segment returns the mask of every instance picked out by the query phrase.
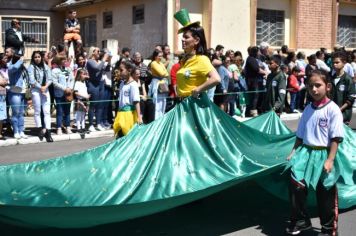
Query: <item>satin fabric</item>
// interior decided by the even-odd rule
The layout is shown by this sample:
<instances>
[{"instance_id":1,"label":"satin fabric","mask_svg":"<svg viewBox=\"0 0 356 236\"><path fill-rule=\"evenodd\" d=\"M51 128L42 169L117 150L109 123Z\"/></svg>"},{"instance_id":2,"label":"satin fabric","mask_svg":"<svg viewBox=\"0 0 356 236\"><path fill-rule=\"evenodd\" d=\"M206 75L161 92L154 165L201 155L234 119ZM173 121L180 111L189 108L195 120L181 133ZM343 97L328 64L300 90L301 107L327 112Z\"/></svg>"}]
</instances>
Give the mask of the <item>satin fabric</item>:
<instances>
[{"instance_id":1,"label":"satin fabric","mask_svg":"<svg viewBox=\"0 0 356 236\"><path fill-rule=\"evenodd\" d=\"M5 222L30 227L80 228L121 221L165 210L205 197L252 178L271 176L276 172L282 180L280 174L286 164L285 157L289 154L295 139L294 133L278 134L270 134L262 132L243 123L238 122L223 112L204 95L201 99L188 98L183 101L162 118L147 125L135 126L125 137L85 151L49 160L0 166L0 218ZM276 187L283 186L283 181L277 182ZM262 127L273 127L268 122ZM279 124L274 117L272 123Z\"/></svg>"},{"instance_id":2,"label":"satin fabric","mask_svg":"<svg viewBox=\"0 0 356 236\"><path fill-rule=\"evenodd\" d=\"M337 174L347 177L345 179L341 178L337 181L339 209L345 209L356 205L356 160L356 144L355 146L356 134L352 129L345 125L344 124L345 136L343 142L339 144L338 154L341 158L337 161L340 173ZM290 172L277 171L261 178L257 176L256 180L259 185L272 194L281 199L288 201L288 185L290 178ZM251 127L252 127L266 133L273 134L287 134L292 132L287 128L274 112L270 112L244 122L244 123ZM315 190L311 188L308 197L308 201L310 205L316 206ZM330 182L326 182L326 185L330 185ZM261 126L257 126L260 122ZM346 181L349 184L345 184Z\"/></svg>"}]
</instances>

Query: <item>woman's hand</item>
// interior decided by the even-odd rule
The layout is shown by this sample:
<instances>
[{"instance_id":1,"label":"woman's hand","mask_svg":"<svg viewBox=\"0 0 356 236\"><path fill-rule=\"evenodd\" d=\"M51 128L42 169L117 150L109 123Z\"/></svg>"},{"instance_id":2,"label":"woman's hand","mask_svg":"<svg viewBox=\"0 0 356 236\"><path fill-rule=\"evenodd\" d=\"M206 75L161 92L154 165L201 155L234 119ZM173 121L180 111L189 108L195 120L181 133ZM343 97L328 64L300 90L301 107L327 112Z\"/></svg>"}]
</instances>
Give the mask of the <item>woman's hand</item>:
<instances>
[{"instance_id":1,"label":"woman's hand","mask_svg":"<svg viewBox=\"0 0 356 236\"><path fill-rule=\"evenodd\" d=\"M41 93L45 94L47 89L47 86L41 86L41 90L40 88Z\"/></svg>"},{"instance_id":2,"label":"woman's hand","mask_svg":"<svg viewBox=\"0 0 356 236\"><path fill-rule=\"evenodd\" d=\"M197 87L193 89L192 92L191 96L195 98L198 98L201 92L199 88Z\"/></svg>"},{"instance_id":3,"label":"woman's hand","mask_svg":"<svg viewBox=\"0 0 356 236\"><path fill-rule=\"evenodd\" d=\"M140 126L143 122L142 119L142 116L140 115L138 115L137 122Z\"/></svg>"},{"instance_id":4,"label":"woman's hand","mask_svg":"<svg viewBox=\"0 0 356 236\"><path fill-rule=\"evenodd\" d=\"M324 166L324 170L326 173L330 173L332 171L334 163L334 160L329 158L325 161Z\"/></svg>"}]
</instances>

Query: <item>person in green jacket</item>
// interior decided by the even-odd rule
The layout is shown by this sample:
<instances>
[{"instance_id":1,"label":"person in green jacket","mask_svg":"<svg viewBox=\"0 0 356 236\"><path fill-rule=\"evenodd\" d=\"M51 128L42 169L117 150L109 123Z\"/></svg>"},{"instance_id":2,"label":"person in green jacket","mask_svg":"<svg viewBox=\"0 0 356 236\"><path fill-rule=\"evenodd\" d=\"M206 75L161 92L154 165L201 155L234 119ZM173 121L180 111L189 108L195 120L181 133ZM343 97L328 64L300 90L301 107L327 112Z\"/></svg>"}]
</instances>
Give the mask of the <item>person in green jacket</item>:
<instances>
[{"instance_id":1,"label":"person in green jacket","mask_svg":"<svg viewBox=\"0 0 356 236\"><path fill-rule=\"evenodd\" d=\"M350 121L352 117L352 108L354 101L355 91L355 87L352 79L344 70L344 66L346 63L346 55L342 52L335 52L332 57L333 62L333 66L335 73L332 78L332 82L331 99L339 106L341 111L343 115L343 120L346 125L349 125Z\"/></svg>"},{"instance_id":2,"label":"person in green jacket","mask_svg":"<svg viewBox=\"0 0 356 236\"><path fill-rule=\"evenodd\" d=\"M266 87L266 93L262 105L262 110L265 112L273 110L279 115L283 112L286 94L286 76L280 68L281 62L281 57L278 55L273 55L269 62L269 66L271 73L267 76Z\"/></svg>"}]
</instances>

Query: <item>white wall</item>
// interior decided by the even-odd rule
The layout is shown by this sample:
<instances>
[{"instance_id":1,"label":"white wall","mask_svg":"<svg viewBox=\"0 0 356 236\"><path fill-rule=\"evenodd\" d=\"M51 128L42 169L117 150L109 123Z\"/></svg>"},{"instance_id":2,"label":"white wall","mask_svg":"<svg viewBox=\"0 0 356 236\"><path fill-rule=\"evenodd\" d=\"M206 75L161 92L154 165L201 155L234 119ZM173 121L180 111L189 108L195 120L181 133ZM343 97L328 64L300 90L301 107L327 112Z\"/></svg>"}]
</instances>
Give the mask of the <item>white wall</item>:
<instances>
[{"instance_id":1,"label":"white wall","mask_svg":"<svg viewBox=\"0 0 356 236\"><path fill-rule=\"evenodd\" d=\"M237 1L227 0L213 0L212 9L212 18L211 41L211 45L214 49L217 44L221 44L225 47L225 51L231 49L235 51L238 50L242 52L245 56L248 52L245 52L250 45L251 41L251 37L250 33L251 29L250 0L241 0Z\"/></svg>"},{"instance_id":2,"label":"white wall","mask_svg":"<svg viewBox=\"0 0 356 236\"><path fill-rule=\"evenodd\" d=\"M207 26L206 23L208 22L204 22L203 19L203 0L193 0L195 1L187 0L181 0L180 3L180 7L181 9L185 8L187 9L189 13L189 17L192 23L193 22L199 21L202 26L203 26L205 30ZM178 37L177 46L178 44L178 51L182 51L182 43L181 45L182 34L179 34ZM181 26L178 22L179 28L181 27ZM207 35L204 36L208 37Z\"/></svg>"}]
</instances>

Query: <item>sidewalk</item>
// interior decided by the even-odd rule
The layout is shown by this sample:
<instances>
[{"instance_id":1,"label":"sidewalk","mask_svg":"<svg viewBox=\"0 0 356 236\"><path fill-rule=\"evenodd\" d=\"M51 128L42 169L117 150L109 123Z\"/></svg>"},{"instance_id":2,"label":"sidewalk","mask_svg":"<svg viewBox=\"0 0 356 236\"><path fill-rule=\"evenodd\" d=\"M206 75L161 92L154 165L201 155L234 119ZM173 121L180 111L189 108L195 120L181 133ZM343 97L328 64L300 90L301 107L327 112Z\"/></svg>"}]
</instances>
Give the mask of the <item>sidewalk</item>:
<instances>
[{"instance_id":1,"label":"sidewalk","mask_svg":"<svg viewBox=\"0 0 356 236\"><path fill-rule=\"evenodd\" d=\"M45 143L46 141L44 138L41 142L37 135L37 131L34 120L34 116L25 116L25 133L29 137L25 139L16 139L12 137L6 136L6 140L0 140L0 147L4 146L8 146L21 144L28 144ZM58 135L55 134L52 128L52 137L54 142L74 140L81 139L81 137L79 133L66 134ZM108 129L110 130L100 131L91 132L85 135L85 139L90 138L110 137L114 137L113 129ZM282 120L295 120L300 119L301 113L294 113L292 114L282 114L281 117ZM238 118L236 119L242 122L251 118ZM55 124L55 119L56 118L52 117L52 127L54 127L53 124Z\"/></svg>"},{"instance_id":2,"label":"sidewalk","mask_svg":"<svg viewBox=\"0 0 356 236\"><path fill-rule=\"evenodd\" d=\"M14 137L5 136L6 140L0 140L0 147L4 146L8 146L22 144L27 144L46 143L45 137L41 142L37 135L38 130L36 127L33 115L31 114L25 117L25 134L29 136L25 140L24 138L18 139L12 138ZM52 131L51 135L54 142L63 141L67 141L71 140L82 139L79 133L76 133L74 128L72 134L67 134L57 135L54 131L54 125L56 121L55 117L52 116L51 119L52 127ZM100 131L90 132L89 134L85 134L85 139L90 138L110 137L114 137L113 129L108 129L110 130ZM73 117L73 114L70 115Z\"/></svg>"}]
</instances>

